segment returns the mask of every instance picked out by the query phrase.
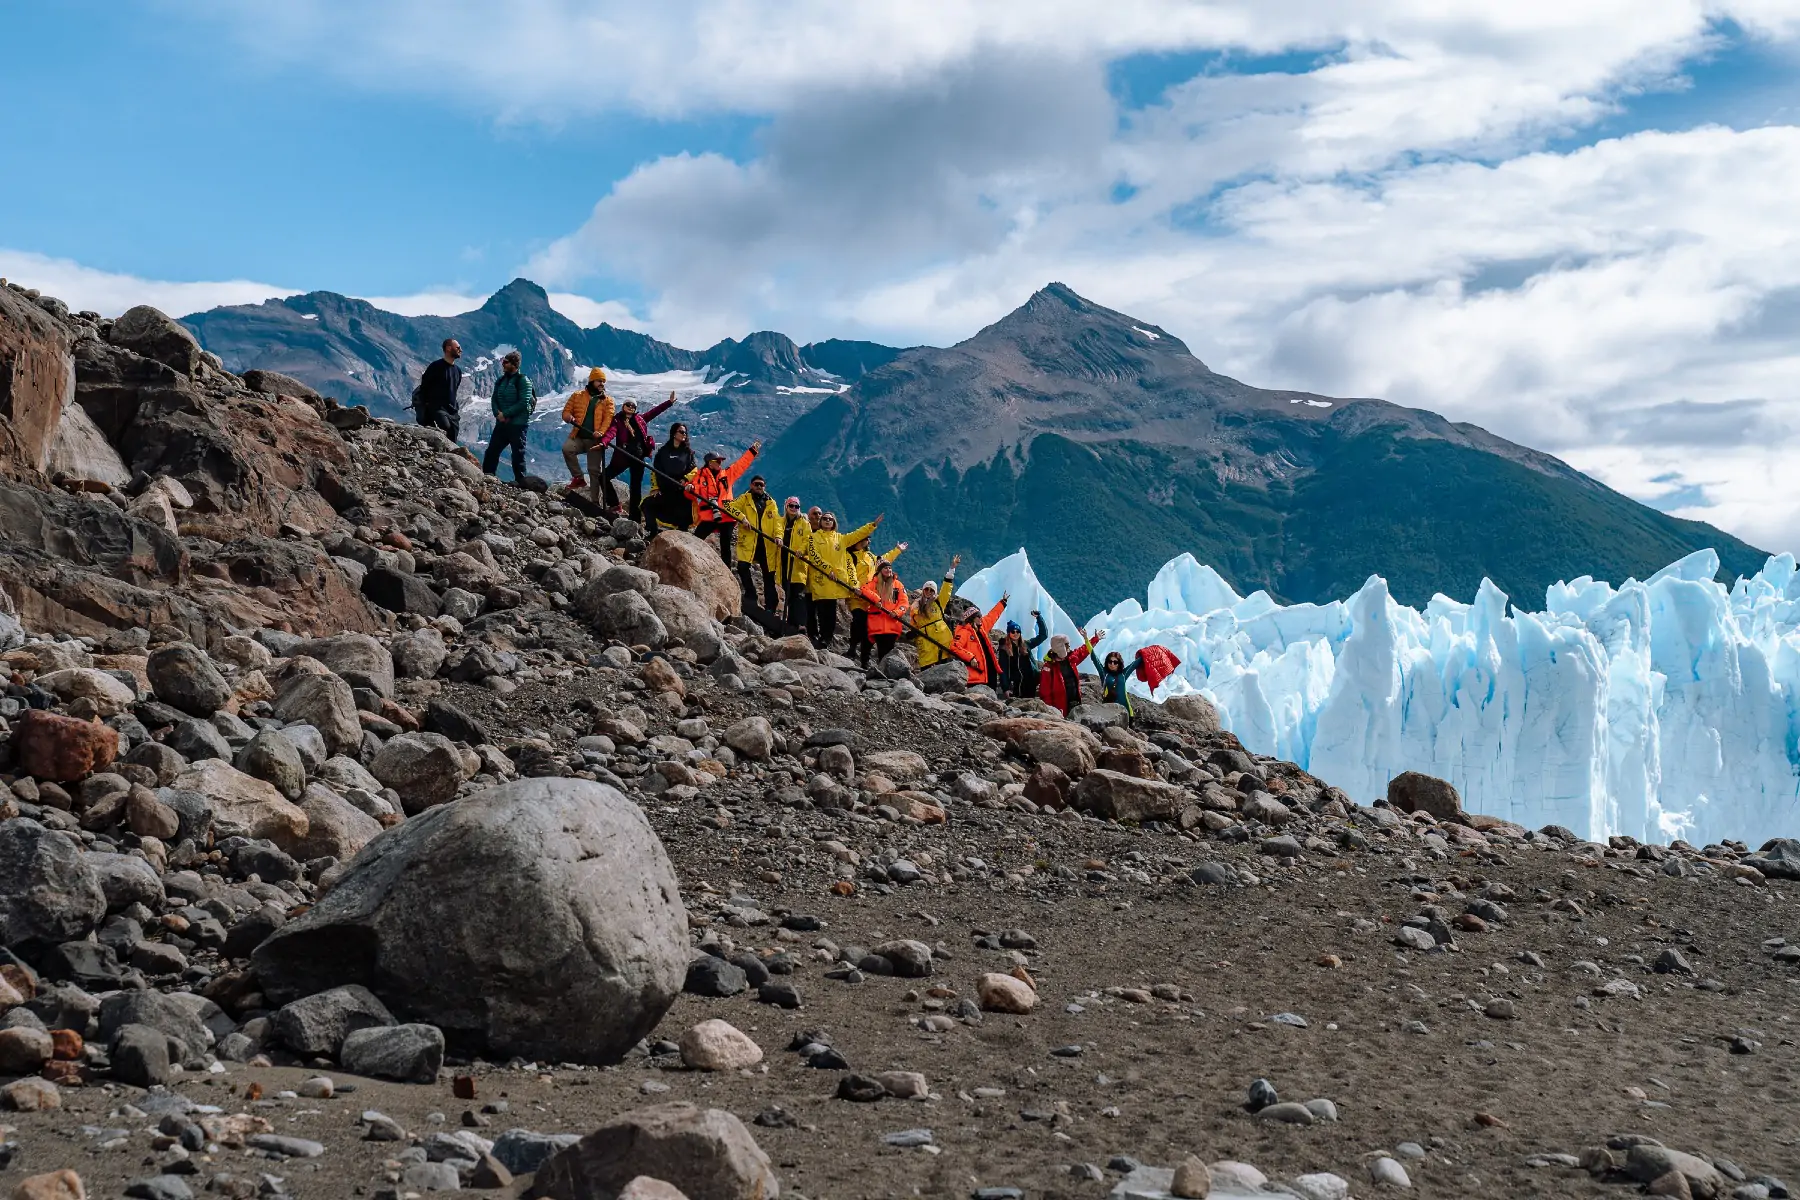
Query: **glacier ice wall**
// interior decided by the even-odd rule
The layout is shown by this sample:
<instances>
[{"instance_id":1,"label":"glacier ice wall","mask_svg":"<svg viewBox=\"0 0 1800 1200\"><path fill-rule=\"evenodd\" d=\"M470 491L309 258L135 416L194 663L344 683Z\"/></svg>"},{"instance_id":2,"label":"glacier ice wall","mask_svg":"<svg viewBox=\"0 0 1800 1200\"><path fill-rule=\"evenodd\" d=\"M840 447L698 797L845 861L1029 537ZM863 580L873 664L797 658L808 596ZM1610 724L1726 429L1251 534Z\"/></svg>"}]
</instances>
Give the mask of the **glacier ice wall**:
<instances>
[{"instance_id":1,"label":"glacier ice wall","mask_svg":"<svg viewBox=\"0 0 1800 1200\"><path fill-rule=\"evenodd\" d=\"M1596 839L1617 832L1659 842L1682 837L1694 842L1800 835L1800 577L1793 555L1781 554L1729 589L1714 581L1719 559L1707 549L1617 588L1586 576L1549 587L1542 611L1523 611L1485 579L1471 604L1436 595L1421 611L1396 603L1378 576L1345 600L1283 606L1261 591L1242 597L1216 572L1185 554L1163 566L1149 586L1146 605L1130 597L1086 624L1108 632L1099 649L1131 654L1151 642L1169 647L1184 663L1158 696L1198 691L1216 703L1223 722L1252 750L1296 762L1364 803L1385 795L1388 779L1409 769L1454 781L1469 808L1535 828L1554 822ZM1029 609L1040 608L1052 632L1076 636L1077 628L1037 581L1023 549L970 577L958 590L983 606L1011 593L1007 616L1030 632Z\"/></svg>"}]
</instances>

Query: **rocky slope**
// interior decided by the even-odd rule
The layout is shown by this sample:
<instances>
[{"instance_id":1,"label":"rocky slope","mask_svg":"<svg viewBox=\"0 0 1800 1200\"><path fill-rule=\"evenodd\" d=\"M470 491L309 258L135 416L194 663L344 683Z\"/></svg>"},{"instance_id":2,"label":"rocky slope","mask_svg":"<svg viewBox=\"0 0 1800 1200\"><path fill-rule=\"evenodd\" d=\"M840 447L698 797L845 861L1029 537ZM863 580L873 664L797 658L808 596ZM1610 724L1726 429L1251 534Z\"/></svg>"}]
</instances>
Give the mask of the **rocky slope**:
<instances>
[{"instance_id":1,"label":"rocky slope","mask_svg":"<svg viewBox=\"0 0 1800 1200\"><path fill-rule=\"evenodd\" d=\"M44 570L91 529L122 531L174 556L167 572L101 555L61 564L70 598L127 586L139 607L50 603L42 575L0 574L0 1030L1 1182L19 1196L396 1196L465 1187L547 1197L1045 1196L1629 1195L1781 1197L1800 1164L1790 1118L1800 846L1592 844L1464 813L1444 784L1403 776L1386 806L1361 807L1290 764L1247 756L1201 702L1145 703L1134 728L1091 702L1070 720L895 658L871 678L837 655L756 631L710 546L594 520L559 500L486 481L440 435L294 397L278 379L231 377L147 311L105 325L17 291L0 293L0 373L14 420L5 503L36 518L0 530L0 552ZM123 486L46 465L75 411L118 433L112 453L140 467ZM322 572L284 581L196 571L238 544L284 547ZM132 417L112 426L79 401L84 380L144 379ZM316 444L333 480L293 475L282 448ZM202 452L170 453L173 411Z\"/></svg>"}]
</instances>

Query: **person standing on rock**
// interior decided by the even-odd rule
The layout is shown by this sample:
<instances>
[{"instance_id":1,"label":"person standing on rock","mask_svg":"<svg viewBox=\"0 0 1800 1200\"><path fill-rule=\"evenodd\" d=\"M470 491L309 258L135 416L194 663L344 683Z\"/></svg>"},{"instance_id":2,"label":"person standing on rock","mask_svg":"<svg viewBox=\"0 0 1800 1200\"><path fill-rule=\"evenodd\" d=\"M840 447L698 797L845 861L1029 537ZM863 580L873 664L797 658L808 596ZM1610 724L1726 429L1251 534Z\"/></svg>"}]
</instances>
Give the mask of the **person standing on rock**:
<instances>
[{"instance_id":1,"label":"person standing on rock","mask_svg":"<svg viewBox=\"0 0 1800 1200\"><path fill-rule=\"evenodd\" d=\"M502 375L495 383L491 399L496 424L483 460L483 472L495 477L502 452L510 446L515 483L522 483L527 473L525 442L535 404L535 393L530 380L520 369L522 355L516 350L506 354L502 361Z\"/></svg>"},{"instance_id":2,"label":"person standing on rock","mask_svg":"<svg viewBox=\"0 0 1800 1200\"><path fill-rule=\"evenodd\" d=\"M912 612L911 622L917 632L918 665L921 670L936 665L948 657L953 634L944 616L944 607L953 597L955 576L961 555L955 555L943 578L942 588L930 581L923 584Z\"/></svg>"},{"instance_id":3,"label":"person standing on rock","mask_svg":"<svg viewBox=\"0 0 1800 1200\"><path fill-rule=\"evenodd\" d=\"M455 338L446 338L442 343L442 357L427 365L412 398L419 425L441 429L454 443L459 438L460 416L458 395L465 374L456 364L463 351Z\"/></svg>"},{"instance_id":4,"label":"person standing on rock","mask_svg":"<svg viewBox=\"0 0 1800 1200\"><path fill-rule=\"evenodd\" d=\"M953 623L952 649L957 657L967 664L967 682L969 686L990 685L998 680L999 666L990 638L992 628L1006 607L1010 596L1004 595L984 616L973 603L963 600L964 609Z\"/></svg>"},{"instance_id":5,"label":"person standing on rock","mask_svg":"<svg viewBox=\"0 0 1800 1200\"><path fill-rule=\"evenodd\" d=\"M874 578L862 588L862 595L869 604L868 619L871 645L861 647L861 664L866 671L869 667L872 648L877 667L892 652L904 632L908 613L908 595L897 575L891 559L884 559L878 564Z\"/></svg>"},{"instance_id":6,"label":"person standing on rock","mask_svg":"<svg viewBox=\"0 0 1800 1200\"><path fill-rule=\"evenodd\" d=\"M1084 633L1084 644L1071 652L1068 638L1058 634L1051 639L1051 647L1042 665L1039 676L1038 697L1045 703L1059 710L1066 719L1075 705L1081 702L1080 682L1077 667L1091 653L1093 642L1106 636L1105 630L1100 630L1090 637Z\"/></svg>"},{"instance_id":7,"label":"person standing on rock","mask_svg":"<svg viewBox=\"0 0 1800 1200\"><path fill-rule=\"evenodd\" d=\"M805 590L805 602L801 605L806 635L812 640L816 642L818 638L820 613L815 610L810 601L810 570L803 562L799 569L801 573L800 578ZM819 532L823 524L824 510L815 504L807 510L807 528L806 541L809 546L811 538Z\"/></svg>"},{"instance_id":8,"label":"person standing on rock","mask_svg":"<svg viewBox=\"0 0 1800 1200\"><path fill-rule=\"evenodd\" d=\"M1140 651L1128 665L1118 651L1107 653L1101 667L1100 674L1103 703L1118 704L1124 708L1128 728L1135 713L1127 687L1128 676L1141 670L1144 664L1144 656Z\"/></svg>"},{"instance_id":9,"label":"person standing on rock","mask_svg":"<svg viewBox=\"0 0 1800 1200\"><path fill-rule=\"evenodd\" d=\"M612 457L599 480L609 515L619 515L621 511L618 495L612 480L628 472L629 486L629 508L623 511L634 521L642 520L642 490L644 463L650 459L655 448L655 440L648 427L649 423L676 403L676 393L671 392L668 399L640 415L635 400L625 399L598 441L597 447L613 446ZM590 454L590 469L594 457Z\"/></svg>"},{"instance_id":10,"label":"person standing on rock","mask_svg":"<svg viewBox=\"0 0 1800 1200\"><path fill-rule=\"evenodd\" d=\"M563 421L572 427L562 447L562 453L571 478L565 489L575 493L588 493L590 501L597 505L603 476L602 465L603 451L600 434L610 429L614 415L613 399L605 391L606 376L602 367L594 367L590 371L587 383L566 401L562 414ZM587 455L587 465L594 478L592 486L581 470L581 457Z\"/></svg>"},{"instance_id":11,"label":"person standing on rock","mask_svg":"<svg viewBox=\"0 0 1800 1200\"><path fill-rule=\"evenodd\" d=\"M1014 698L1036 697L1038 689L1038 672L1032 652L1049 638L1040 612L1034 609L1031 613L1036 625L1035 636L1027 642L1023 637L1021 627L1015 622L1009 621L997 652L1000 669L999 686L1002 695Z\"/></svg>"},{"instance_id":12,"label":"person standing on rock","mask_svg":"<svg viewBox=\"0 0 1800 1200\"><path fill-rule=\"evenodd\" d=\"M735 483L744 474L760 451L759 439L728 467L723 466L724 456L716 451L708 453L701 468L686 485L686 492L692 500L695 535L703 539L718 533L721 556L729 568L733 563L733 535L736 522L729 509Z\"/></svg>"},{"instance_id":13,"label":"person standing on rock","mask_svg":"<svg viewBox=\"0 0 1800 1200\"><path fill-rule=\"evenodd\" d=\"M856 586L856 590L849 598L848 602L851 612L848 653L852 657L858 657L866 669L873 646L870 630L870 605L864 594L864 590L876 576L878 561L871 551L869 538L864 538L850 547L850 556L853 573L850 579ZM881 561L892 564L907 547L907 543L901 542L882 556Z\"/></svg>"},{"instance_id":14,"label":"person standing on rock","mask_svg":"<svg viewBox=\"0 0 1800 1200\"><path fill-rule=\"evenodd\" d=\"M644 509L648 536L653 537L659 532L659 524L686 531L691 526L693 508L684 487L695 471L696 461L685 422L671 424L669 442L656 451L652 464L654 494L645 502Z\"/></svg>"},{"instance_id":15,"label":"person standing on rock","mask_svg":"<svg viewBox=\"0 0 1800 1200\"><path fill-rule=\"evenodd\" d=\"M780 551L777 541L781 533L782 517L767 489L763 475L752 476L748 491L728 505L727 509L737 521L736 540L736 567L746 611L758 605L754 574L760 569L762 584L761 608L772 615L780 608L780 598L777 582Z\"/></svg>"},{"instance_id":16,"label":"person standing on rock","mask_svg":"<svg viewBox=\"0 0 1800 1200\"><path fill-rule=\"evenodd\" d=\"M813 526L803 514L800 498L790 495L785 503L781 526L781 547L779 551L778 576L783 588L785 601L784 623L796 630L807 626L807 571L805 557Z\"/></svg>"},{"instance_id":17,"label":"person standing on rock","mask_svg":"<svg viewBox=\"0 0 1800 1200\"><path fill-rule=\"evenodd\" d=\"M812 639L814 646L822 651L829 648L835 636L839 601L848 598L854 590L850 584L854 568L847 547L870 537L884 519L884 514L845 535L839 535L835 513L824 513L820 528L809 539L807 554L809 573L809 609L817 614L818 635Z\"/></svg>"}]
</instances>

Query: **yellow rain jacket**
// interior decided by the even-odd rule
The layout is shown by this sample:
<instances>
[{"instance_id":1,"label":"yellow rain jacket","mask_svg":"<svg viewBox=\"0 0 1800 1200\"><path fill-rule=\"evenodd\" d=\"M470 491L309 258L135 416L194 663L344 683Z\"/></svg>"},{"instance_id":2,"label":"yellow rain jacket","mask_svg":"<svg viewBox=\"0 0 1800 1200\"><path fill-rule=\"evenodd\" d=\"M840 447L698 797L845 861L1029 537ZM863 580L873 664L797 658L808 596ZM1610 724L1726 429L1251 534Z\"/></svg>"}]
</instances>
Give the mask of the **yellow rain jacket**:
<instances>
[{"instance_id":1,"label":"yellow rain jacket","mask_svg":"<svg viewBox=\"0 0 1800 1200\"><path fill-rule=\"evenodd\" d=\"M869 602L860 595L863 588L874 578L877 568L877 558L868 549L852 553L855 576L849 576L857 585L858 594L850 597L850 606L853 611L864 611L870 608ZM882 560L891 563L897 560L902 551L901 547L897 546L880 556Z\"/></svg>"},{"instance_id":2,"label":"yellow rain jacket","mask_svg":"<svg viewBox=\"0 0 1800 1200\"><path fill-rule=\"evenodd\" d=\"M953 646L953 633L944 617L944 607L952 599L954 584L954 573L946 573L934 599L920 598L914 607L911 619L920 632L915 635L918 653L918 665L921 670L951 658L947 647Z\"/></svg>"},{"instance_id":3,"label":"yellow rain jacket","mask_svg":"<svg viewBox=\"0 0 1800 1200\"><path fill-rule=\"evenodd\" d=\"M724 506L738 521L735 537L735 557L738 562L755 562L773 572L778 570L779 549L777 543L782 534L783 514L781 505L765 493L765 502L759 512L753 493L746 492Z\"/></svg>"},{"instance_id":4,"label":"yellow rain jacket","mask_svg":"<svg viewBox=\"0 0 1800 1200\"><path fill-rule=\"evenodd\" d=\"M809 596L815 601L834 602L851 596L851 589L838 581L852 582L855 567L847 547L873 534L876 525L872 522L847 533L839 533L821 529L812 533L807 550Z\"/></svg>"},{"instance_id":5,"label":"yellow rain jacket","mask_svg":"<svg viewBox=\"0 0 1800 1200\"><path fill-rule=\"evenodd\" d=\"M802 514L793 521L790 530L784 512L778 517L779 533L785 543L786 553L781 555L781 564L777 569L778 580L782 585L795 584L805 585L808 580L806 557L813 531L807 518Z\"/></svg>"}]
</instances>

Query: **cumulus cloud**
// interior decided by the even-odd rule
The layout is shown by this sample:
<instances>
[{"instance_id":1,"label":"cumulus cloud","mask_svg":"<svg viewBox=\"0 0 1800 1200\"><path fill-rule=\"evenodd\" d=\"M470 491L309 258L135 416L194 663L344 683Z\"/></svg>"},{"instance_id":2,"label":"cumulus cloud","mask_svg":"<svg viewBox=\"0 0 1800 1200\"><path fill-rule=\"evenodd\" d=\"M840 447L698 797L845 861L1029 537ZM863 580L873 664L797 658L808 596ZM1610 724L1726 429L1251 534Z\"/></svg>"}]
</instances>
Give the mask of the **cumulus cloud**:
<instances>
[{"instance_id":1,"label":"cumulus cloud","mask_svg":"<svg viewBox=\"0 0 1800 1200\"><path fill-rule=\"evenodd\" d=\"M252 281L178 282L153 280L86 267L71 260L0 247L0 277L33 288L63 300L74 310L99 312L102 316L117 316L133 306L148 304L174 315L183 315L221 305L252 304L271 298L296 294L297 290Z\"/></svg>"}]
</instances>

